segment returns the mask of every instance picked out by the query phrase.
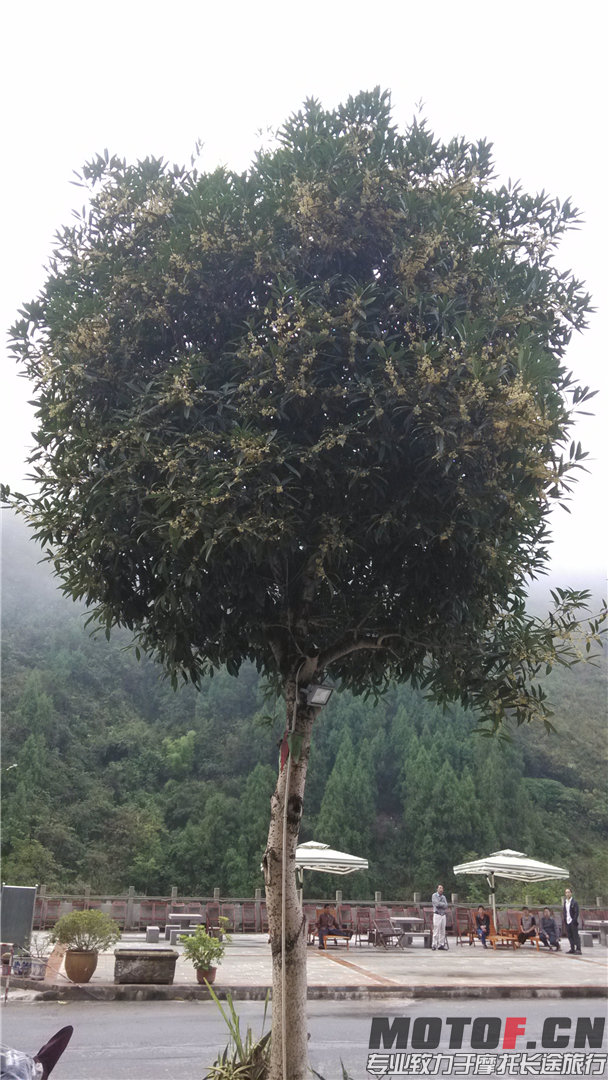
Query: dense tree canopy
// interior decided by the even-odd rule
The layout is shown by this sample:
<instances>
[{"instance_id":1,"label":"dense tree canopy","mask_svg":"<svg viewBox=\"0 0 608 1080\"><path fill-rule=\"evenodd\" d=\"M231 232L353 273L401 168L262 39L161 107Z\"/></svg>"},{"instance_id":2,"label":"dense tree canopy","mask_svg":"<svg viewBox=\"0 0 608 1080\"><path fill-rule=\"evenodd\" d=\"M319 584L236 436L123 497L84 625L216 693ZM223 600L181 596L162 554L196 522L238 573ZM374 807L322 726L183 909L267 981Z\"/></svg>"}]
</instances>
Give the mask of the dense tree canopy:
<instances>
[{"instance_id":1,"label":"dense tree canopy","mask_svg":"<svg viewBox=\"0 0 608 1080\"><path fill-rule=\"evenodd\" d=\"M525 579L545 562L546 516L582 454L573 444L563 458L573 407L586 393L573 387L562 361L572 330L583 327L589 300L571 274L557 272L550 259L561 234L578 219L570 203L524 194L517 185L493 190L490 146L456 139L443 146L416 120L402 136L392 124L388 94L362 93L331 113L310 100L242 176L223 169L203 175L150 159L133 166L105 154L82 170L92 196L79 223L62 231L45 288L13 330L14 351L37 385L39 426L34 463L40 491L27 510L69 591L94 605L105 625L125 624L171 669L194 678L221 662L234 672L246 658L283 680L307 657L357 690L410 676L500 715L509 707L525 718L543 707L524 687L537 662L550 659L554 635L526 624L521 606Z\"/></svg>"}]
</instances>

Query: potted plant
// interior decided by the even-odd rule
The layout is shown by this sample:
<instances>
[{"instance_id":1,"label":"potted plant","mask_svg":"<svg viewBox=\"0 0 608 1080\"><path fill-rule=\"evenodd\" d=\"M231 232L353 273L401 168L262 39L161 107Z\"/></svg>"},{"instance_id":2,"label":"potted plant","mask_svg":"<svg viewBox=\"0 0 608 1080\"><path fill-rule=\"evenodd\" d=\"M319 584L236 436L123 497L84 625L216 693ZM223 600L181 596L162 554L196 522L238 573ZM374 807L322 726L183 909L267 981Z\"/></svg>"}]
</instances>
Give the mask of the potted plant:
<instances>
[{"instance_id":1,"label":"potted plant","mask_svg":"<svg viewBox=\"0 0 608 1080\"><path fill-rule=\"evenodd\" d=\"M1 972L2 976L6 976L10 975L13 961L13 954L14 952L13 945L8 943L0 943L1 965Z\"/></svg>"},{"instance_id":2,"label":"potted plant","mask_svg":"<svg viewBox=\"0 0 608 1080\"><path fill-rule=\"evenodd\" d=\"M49 938L39 935L34 935L30 939L27 949L30 959L30 978L44 981L47 965L51 950Z\"/></svg>"},{"instance_id":3,"label":"potted plant","mask_svg":"<svg viewBox=\"0 0 608 1080\"><path fill-rule=\"evenodd\" d=\"M22 948L17 948L13 954L12 967L12 974L18 977L29 978L31 973L31 959L26 945Z\"/></svg>"},{"instance_id":4,"label":"potted plant","mask_svg":"<svg viewBox=\"0 0 608 1080\"><path fill-rule=\"evenodd\" d=\"M227 930L229 923L229 919L225 916L218 916L218 922L219 926L210 928L210 932L211 936L216 938L221 941L222 941L225 935L228 941L230 939Z\"/></svg>"},{"instance_id":5,"label":"potted plant","mask_svg":"<svg viewBox=\"0 0 608 1080\"><path fill-rule=\"evenodd\" d=\"M192 935L181 937L180 941L183 945L185 958L192 962L196 972L197 981L201 984L205 982L213 983L216 976L217 966L221 961L225 953L226 945L231 939L228 934L224 934L224 941L207 933L203 925L199 925Z\"/></svg>"},{"instance_id":6,"label":"potted plant","mask_svg":"<svg viewBox=\"0 0 608 1080\"><path fill-rule=\"evenodd\" d=\"M91 910L74 911L59 918L50 935L50 941L66 945L65 968L68 978L75 982L88 982L96 969L99 951L103 951L120 939L120 927L105 913L97 909Z\"/></svg>"}]
</instances>

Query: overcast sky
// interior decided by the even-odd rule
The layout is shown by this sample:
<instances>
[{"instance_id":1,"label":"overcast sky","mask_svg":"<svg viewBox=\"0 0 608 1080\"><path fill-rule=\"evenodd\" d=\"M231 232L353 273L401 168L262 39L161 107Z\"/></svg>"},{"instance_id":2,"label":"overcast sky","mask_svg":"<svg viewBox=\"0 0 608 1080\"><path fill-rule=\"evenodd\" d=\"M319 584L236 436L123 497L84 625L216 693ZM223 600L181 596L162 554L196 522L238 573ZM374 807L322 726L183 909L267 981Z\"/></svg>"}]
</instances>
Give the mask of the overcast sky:
<instances>
[{"instance_id":1,"label":"overcast sky","mask_svg":"<svg viewBox=\"0 0 608 1080\"><path fill-rule=\"evenodd\" d=\"M605 109L605 26L601 3L531 0L497 4L467 0L444 2L313 0L297 5L271 0L219 4L130 0L27 2L4 5L1 72L4 108L3 243L1 309L3 329L14 321L21 302L32 299L41 286L54 232L82 202L82 193L70 184L75 169L104 147L132 161L150 154L188 163L197 139L204 141L202 167L246 167L264 129L277 126L310 95L333 107L349 94L378 85L391 90L396 121L405 126L421 100L429 124L439 136L486 137L492 141L500 178L521 179L525 187L572 199L584 213L585 225L563 243L557 261L586 281L598 309L587 332L572 342L568 362L581 382L601 391L591 404L597 416L581 421L576 434L591 455L591 474L579 483L570 516L560 510L554 521L554 567L560 570L604 572L606 547L604 522L608 473L606 343L608 339L606 254ZM31 391L4 353L1 367L2 479L19 489L26 471L23 464L34 422L26 403Z\"/></svg>"}]
</instances>

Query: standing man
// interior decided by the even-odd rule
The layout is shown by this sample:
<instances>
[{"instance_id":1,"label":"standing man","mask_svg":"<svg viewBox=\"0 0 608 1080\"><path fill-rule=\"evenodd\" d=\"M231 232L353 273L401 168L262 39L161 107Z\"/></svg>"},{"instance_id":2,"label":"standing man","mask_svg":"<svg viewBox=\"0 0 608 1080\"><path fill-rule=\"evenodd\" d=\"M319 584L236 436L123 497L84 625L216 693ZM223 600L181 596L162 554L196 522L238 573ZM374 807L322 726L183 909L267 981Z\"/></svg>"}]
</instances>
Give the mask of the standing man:
<instances>
[{"instance_id":1,"label":"standing man","mask_svg":"<svg viewBox=\"0 0 608 1080\"><path fill-rule=\"evenodd\" d=\"M439 884L436 892L432 894L433 916L433 927L432 950L440 949L443 950L447 949L446 932L446 921L448 902L444 894L444 889L443 885Z\"/></svg>"},{"instance_id":2,"label":"standing man","mask_svg":"<svg viewBox=\"0 0 608 1080\"><path fill-rule=\"evenodd\" d=\"M579 914L579 906L577 901L573 897L570 888L565 889L565 897L563 907L563 924L566 930L570 945L569 954L581 954L581 950L578 926Z\"/></svg>"}]
</instances>

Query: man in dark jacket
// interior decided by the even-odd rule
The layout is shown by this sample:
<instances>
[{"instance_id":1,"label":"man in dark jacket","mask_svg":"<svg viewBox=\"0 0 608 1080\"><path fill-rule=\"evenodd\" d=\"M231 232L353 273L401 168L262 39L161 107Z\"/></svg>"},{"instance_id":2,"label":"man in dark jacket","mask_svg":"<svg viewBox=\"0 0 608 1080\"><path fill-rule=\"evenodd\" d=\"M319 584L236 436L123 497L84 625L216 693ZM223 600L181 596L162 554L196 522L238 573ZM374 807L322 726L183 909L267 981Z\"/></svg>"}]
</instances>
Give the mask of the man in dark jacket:
<instances>
[{"instance_id":1,"label":"man in dark jacket","mask_svg":"<svg viewBox=\"0 0 608 1080\"><path fill-rule=\"evenodd\" d=\"M489 915L485 910L483 905L479 905L477 913L475 917L476 935L481 941L484 948L487 948L486 939L490 933L490 919Z\"/></svg>"},{"instance_id":2,"label":"man in dark jacket","mask_svg":"<svg viewBox=\"0 0 608 1080\"><path fill-rule=\"evenodd\" d=\"M558 952L560 948L559 941L559 933L555 918L553 916L550 909L546 907L540 920L540 929L539 933L540 939L544 945L548 947L551 952L552 947Z\"/></svg>"},{"instance_id":3,"label":"man in dark jacket","mask_svg":"<svg viewBox=\"0 0 608 1080\"><path fill-rule=\"evenodd\" d=\"M565 897L563 907L563 916L562 923L566 930L570 945L569 954L581 954L581 950L578 926L579 914L579 906L577 901L573 898L571 890L568 887L565 891Z\"/></svg>"}]
</instances>

